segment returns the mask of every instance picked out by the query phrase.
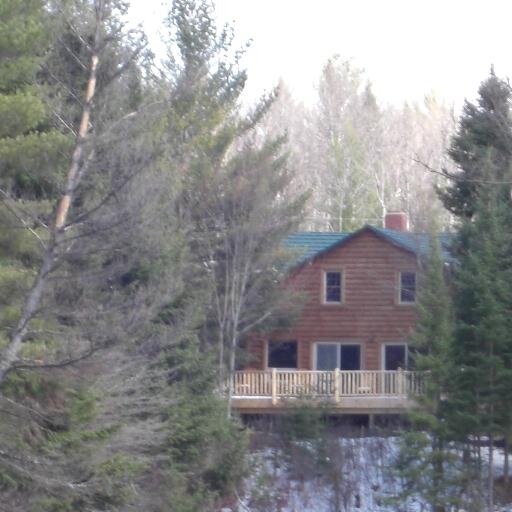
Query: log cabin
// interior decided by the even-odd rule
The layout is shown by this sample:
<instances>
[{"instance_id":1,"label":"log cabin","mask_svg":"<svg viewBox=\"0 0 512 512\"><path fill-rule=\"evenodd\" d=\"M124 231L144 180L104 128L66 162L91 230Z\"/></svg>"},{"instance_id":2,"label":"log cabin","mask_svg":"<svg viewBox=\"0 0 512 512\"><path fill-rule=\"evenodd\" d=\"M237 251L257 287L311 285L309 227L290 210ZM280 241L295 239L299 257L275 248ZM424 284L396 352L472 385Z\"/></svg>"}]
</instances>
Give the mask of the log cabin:
<instances>
[{"instance_id":1,"label":"log cabin","mask_svg":"<svg viewBox=\"0 0 512 512\"><path fill-rule=\"evenodd\" d=\"M301 398L329 403L336 412L350 414L400 414L411 405L415 394L421 392L421 377L409 367L409 337L416 320L417 279L420 261L428 253L429 235L409 232L406 213L390 212L385 216L384 227L366 226L354 232L301 232L290 235L285 244L298 253L297 262L290 272L285 285L300 291L305 298L300 314L289 330L273 332L266 336L252 336L247 343L252 362L234 374L232 383L233 407L244 413L277 412L296 403ZM450 261L448 249L451 236L445 233L439 235L443 259Z\"/></svg>"}]
</instances>

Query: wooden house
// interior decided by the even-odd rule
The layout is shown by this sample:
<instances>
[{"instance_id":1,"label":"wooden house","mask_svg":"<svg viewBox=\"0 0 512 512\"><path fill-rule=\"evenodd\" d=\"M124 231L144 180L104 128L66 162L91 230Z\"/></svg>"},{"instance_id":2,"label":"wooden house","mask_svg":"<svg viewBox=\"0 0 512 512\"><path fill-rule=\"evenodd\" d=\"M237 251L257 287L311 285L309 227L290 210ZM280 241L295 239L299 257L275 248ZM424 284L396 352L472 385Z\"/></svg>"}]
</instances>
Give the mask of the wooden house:
<instances>
[{"instance_id":1,"label":"wooden house","mask_svg":"<svg viewBox=\"0 0 512 512\"><path fill-rule=\"evenodd\" d=\"M306 297L300 316L289 330L271 333L268 337L254 337L248 347L253 357L250 366L235 374L233 384L233 406L243 412L274 411L292 404L300 397L331 401L334 409L349 413L367 412L384 413L398 413L410 405L411 396L421 391L421 377L410 369L408 343L416 318L416 302L419 261L428 253L429 235L408 232L406 214L387 213L383 228L368 225L352 233L328 232L300 232L289 237L286 243L299 254L298 264L291 270L286 285L303 292ZM451 236L439 235L443 254L448 259L447 245Z\"/></svg>"}]
</instances>

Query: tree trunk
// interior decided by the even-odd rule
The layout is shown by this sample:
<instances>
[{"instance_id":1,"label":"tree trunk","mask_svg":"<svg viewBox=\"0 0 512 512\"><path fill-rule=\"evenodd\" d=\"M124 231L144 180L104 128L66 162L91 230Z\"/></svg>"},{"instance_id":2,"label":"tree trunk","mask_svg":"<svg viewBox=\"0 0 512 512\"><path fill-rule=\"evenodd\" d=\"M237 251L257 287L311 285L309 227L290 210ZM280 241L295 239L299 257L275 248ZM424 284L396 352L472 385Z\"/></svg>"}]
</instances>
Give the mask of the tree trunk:
<instances>
[{"instance_id":1,"label":"tree trunk","mask_svg":"<svg viewBox=\"0 0 512 512\"><path fill-rule=\"evenodd\" d=\"M232 414L232 407L233 385L233 378L235 370L236 360L237 335L233 335L231 342L230 349L229 360L228 383L228 398L227 415L229 419Z\"/></svg>"},{"instance_id":2,"label":"tree trunk","mask_svg":"<svg viewBox=\"0 0 512 512\"><path fill-rule=\"evenodd\" d=\"M433 512L445 512L446 510L445 506L442 502L442 498L440 490L444 480L444 473L443 460L440 456L444 448L443 442L438 438L434 438L432 442L432 449L434 457L433 463L434 477L433 476L434 499L432 505Z\"/></svg>"},{"instance_id":3,"label":"tree trunk","mask_svg":"<svg viewBox=\"0 0 512 512\"><path fill-rule=\"evenodd\" d=\"M494 451L493 447L494 441L494 437L492 433L489 436L489 459L488 466L489 464L488 471L488 511L493 512L494 506L494 475L493 471L494 457Z\"/></svg>"},{"instance_id":4,"label":"tree trunk","mask_svg":"<svg viewBox=\"0 0 512 512\"><path fill-rule=\"evenodd\" d=\"M219 369L218 373L219 377L219 384L221 388L225 385L225 373L224 368L225 370L224 351L224 329L221 327L219 330L218 338L219 348Z\"/></svg>"},{"instance_id":5,"label":"tree trunk","mask_svg":"<svg viewBox=\"0 0 512 512\"><path fill-rule=\"evenodd\" d=\"M508 486L509 482L509 440L508 433L506 433L504 437L504 465L503 476L505 485Z\"/></svg>"},{"instance_id":6,"label":"tree trunk","mask_svg":"<svg viewBox=\"0 0 512 512\"><path fill-rule=\"evenodd\" d=\"M4 380L9 370L13 368L19 356L25 334L29 323L36 313L40 305L42 296L50 273L56 260L59 241L63 232L75 192L79 180L85 142L87 138L92 104L95 92L100 43L100 29L102 21L104 4L102 0L98 0L95 4L96 10L96 23L94 41L91 55L89 71L79 129L75 142L70 165L68 170L64 192L61 196L57 204L54 224L51 228L49 240L42 259L42 263L35 280L22 308L21 316L11 335L6 347L0 353L0 384Z\"/></svg>"},{"instance_id":7,"label":"tree trunk","mask_svg":"<svg viewBox=\"0 0 512 512\"><path fill-rule=\"evenodd\" d=\"M4 350L0 353L0 383L3 382L8 372L17 360L27 328L28 324L38 309L45 286L47 276L52 269L54 261L53 249L55 248L55 244L51 243L45 252L42 264L39 270L34 283L30 291L23 307L21 316L8 344Z\"/></svg>"}]
</instances>

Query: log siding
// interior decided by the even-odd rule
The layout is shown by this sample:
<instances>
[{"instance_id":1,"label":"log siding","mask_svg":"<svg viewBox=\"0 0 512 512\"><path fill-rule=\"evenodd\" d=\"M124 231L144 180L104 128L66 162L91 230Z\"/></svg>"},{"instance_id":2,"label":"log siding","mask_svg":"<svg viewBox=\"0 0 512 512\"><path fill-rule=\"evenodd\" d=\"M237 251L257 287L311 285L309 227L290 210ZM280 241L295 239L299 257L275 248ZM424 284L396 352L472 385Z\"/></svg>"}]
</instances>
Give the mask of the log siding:
<instances>
[{"instance_id":1,"label":"log siding","mask_svg":"<svg viewBox=\"0 0 512 512\"><path fill-rule=\"evenodd\" d=\"M362 230L344 243L303 264L292 272L285 285L307 293L301 314L290 330L271 333L267 338L274 340L296 340L298 348L297 361L299 370L314 370L314 342L352 342L361 344L361 370L382 370L382 348L385 343L407 342L415 321L415 309L413 303L404 304L399 302L399 272L417 270L417 258L415 254L393 244L369 230ZM342 272L342 303L324 303L324 272L338 270ZM266 370L266 338L254 337L249 342L249 350L253 358L247 367Z\"/></svg>"}]
</instances>

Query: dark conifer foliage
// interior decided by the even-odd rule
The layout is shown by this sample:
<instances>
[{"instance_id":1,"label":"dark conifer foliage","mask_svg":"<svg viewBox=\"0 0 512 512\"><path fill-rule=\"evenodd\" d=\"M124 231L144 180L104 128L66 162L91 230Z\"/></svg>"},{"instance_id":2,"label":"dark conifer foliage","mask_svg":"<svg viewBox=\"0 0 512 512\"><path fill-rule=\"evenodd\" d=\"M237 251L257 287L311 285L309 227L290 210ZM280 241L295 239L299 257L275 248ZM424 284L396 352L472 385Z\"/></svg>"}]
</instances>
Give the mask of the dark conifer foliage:
<instances>
[{"instance_id":1,"label":"dark conifer foliage","mask_svg":"<svg viewBox=\"0 0 512 512\"><path fill-rule=\"evenodd\" d=\"M491 74L481 85L478 92L479 96L476 104L466 101L456 134L452 140L449 155L461 170L453 175L453 179L448 187L440 192L440 196L446 208L458 217L469 218L474 214L480 191L485 182L505 182L512 183L512 123L510 107L512 90L508 82L497 77L491 69Z\"/></svg>"},{"instance_id":2,"label":"dark conifer foliage","mask_svg":"<svg viewBox=\"0 0 512 512\"><path fill-rule=\"evenodd\" d=\"M443 512L454 506L462 506L459 490L462 482L460 466L453 452L453 437L447 422L448 406L446 396L453 374L454 365L450 354L453 341L454 321L452 304L448 279L453 276L441 256L437 234L433 232L431 236L429 254L427 260L422 261L417 304L418 316L416 327L411 337L411 356L415 370L423 373L424 393L417 398L417 405L409 414L411 428L403 434L397 466L398 471L405 484L400 499L404 500L412 496L421 496L433 512Z\"/></svg>"},{"instance_id":3,"label":"dark conifer foliage","mask_svg":"<svg viewBox=\"0 0 512 512\"><path fill-rule=\"evenodd\" d=\"M496 439L504 440L506 447L511 434L512 386L512 314L512 206L511 189L512 121L510 115L511 87L492 72L490 77L481 84L477 106L467 102L456 134L453 138L449 154L461 171L452 177L451 185L440 193L445 206L460 219L460 227L451 249L456 261L452 266L450 294L443 283L441 261L435 254L426 268L418 305L418 322L413 341L418 352L415 358L418 370L426 371L425 394L418 398L418 409L411 413L413 430L405 435L399 463L401 474L405 476L413 493L423 495L434 511L444 511L448 505L478 510L494 508L494 443ZM488 459L484 459L478 439L484 439L489 443ZM508 467L506 463L504 479L508 479Z\"/></svg>"},{"instance_id":4,"label":"dark conifer foliage","mask_svg":"<svg viewBox=\"0 0 512 512\"><path fill-rule=\"evenodd\" d=\"M69 145L63 148L48 140L48 159L54 149L64 164L54 167L46 186L22 188L16 176L24 174L33 181L44 167L26 165L27 150L0 177L0 184L6 188L8 222L0 218L0 308L0 407L9 413L0 417L0 503L8 503L9 511L172 510L177 512L213 510L234 492L244 472L246 437L237 420L226 417L227 402L219 389L219 345L209 343L216 305L213 290L224 293L217 279L233 243L255 261L243 300L247 305L262 304L263 293L270 305L279 271L264 272L285 255L276 253L282 239L296 222L301 202L292 200L289 211L285 193L291 176L281 147L282 139L260 142L255 129L269 99L244 116L237 105L246 80L228 27L217 29L210 1L176 0L171 6L167 24L170 36L168 64L158 77L144 49L145 39L124 25L125 2L112 0L6 2L27 14L37 6L39 16L31 16L29 26L41 30L41 40L33 36L37 60L27 91L36 98L28 113L42 115L19 132L6 126L0 140L0 158L4 140L49 130ZM28 201L45 207L41 225L25 213ZM74 179L63 188L70 165L70 148L76 157ZM58 223L53 213L64 205L64 214ZM262 270L258 287L251 285L258 270ZM243 328L252 321L245 308ZM32 56L30 44L19 55ZM210 261L210 248L214 249L217 262ZM47 164L38 156L33 163ZM292 220L284 212L295 212Z\"/></svg>"},{"instance_id":5,"label":"dark conifer foliage","mask_svg":"<svg viewBox=\"0 0 512 512\"><path fill-rule=\"evenodd\" d=\"M492 509L494 501L493 446L495 438L505 439L505 446L510 436L511 423L512 345L510 334L512 327L512 232L511 197L512 177L511 160L512 150L511 89L509 83L499 79L491 70L491 76L480 86L478 105L466 103L458 131L453 140L449 154L462 170L454 178L451 186L441 193L445 206L460 219L461 224L453 252L457 259L454 281L454 303L455 323L454 338L449 355L453 365L453 374L447 389L449 400L447 423L454 439L467 444L466 455L474 454L472 460L481 466L480 450L471 441L483 437L489 440L490 446L485 493L488 510ZM505 472L508 479L508 468L506 464Z\"/></svg>"},{"instance_id":6,"label":"dark conifer foliage","mask_svg":"<svg viewBox=\"0 0 512 512\"><path fill-rule=\"evenodd\" d=\"M512 381L512 342L510 335L512 328L512 237L512 221L510 200L505 198L504 186L486 185L480 189L473 215L473 221L465 220L459 234L458 253L458 267L455 278L455 303L456 325L452 355L455 369L450 387L450 412L448 421L458 439L465 440L486 436L491 444L498 438L508 440L511 431ZM493 460L493 450L491 450L488 472L487 496L489 501L493 501L494 477L492 468Z\"/></svg>"}]
</instances>

